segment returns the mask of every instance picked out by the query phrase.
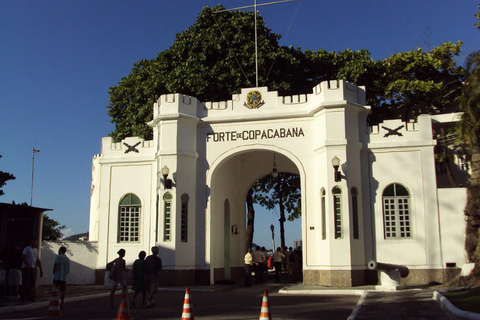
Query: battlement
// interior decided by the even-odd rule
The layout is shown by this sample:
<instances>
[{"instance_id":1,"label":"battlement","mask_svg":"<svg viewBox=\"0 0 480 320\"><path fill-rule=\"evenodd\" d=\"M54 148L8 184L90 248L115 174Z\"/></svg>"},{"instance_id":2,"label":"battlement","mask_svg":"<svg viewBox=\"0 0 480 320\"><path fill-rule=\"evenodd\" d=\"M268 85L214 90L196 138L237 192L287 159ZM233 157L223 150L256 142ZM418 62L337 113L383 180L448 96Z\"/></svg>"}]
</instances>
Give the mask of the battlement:
<instances>
[{"instance_id":1,"label":"battlement","mask_svg":"<svg viewBox=\"0 0 480 320\"><path fill-rule=\"evenodd\" d=\"M370 143L405 143L415 141L432 141L432 120L430 115L420 115L417 120L417 122L404 122L399 119L387 120L377 125L371 126L368 127L368 138Z\"/></svg>"},{"instance_id":2,"label":"battlement","mask_svg":"<svg viewBox=\"0 0 480 320\"><path fill-rule=\"evenodd\" d=\"M307 101L307 96L306 94L302 94L300 95L284 96L283 99L283 104L293 104L306 103Z\"/></svg>"},{"instance_id":3,"label":"battlement","mask_svg":"<svg viewBox=\"0 0 480 320\"><path fill-rule=\"evenodd\" d=\"M313 88L313 96L319 96L322 102L335 101L344 100L362 105L366 104L365 86L357 86L356 84L343 80L331 80L329 81L324 81L319 84Z\"/></svg>"},{"instance_id":4,"label":"battlement","mask_svg":"<svg viewBox=\"0 0 480 320\"><path fill-rule=\"evenodd\" d=\"M165 94L160 96L158 100L154 104L154 117L161 115L165 115L176 114L181 113L189 115L196 116L197 112L197 106L198 102L197 99L188 95L176 93L171 94Z\"/></svg>"}]
</instances>

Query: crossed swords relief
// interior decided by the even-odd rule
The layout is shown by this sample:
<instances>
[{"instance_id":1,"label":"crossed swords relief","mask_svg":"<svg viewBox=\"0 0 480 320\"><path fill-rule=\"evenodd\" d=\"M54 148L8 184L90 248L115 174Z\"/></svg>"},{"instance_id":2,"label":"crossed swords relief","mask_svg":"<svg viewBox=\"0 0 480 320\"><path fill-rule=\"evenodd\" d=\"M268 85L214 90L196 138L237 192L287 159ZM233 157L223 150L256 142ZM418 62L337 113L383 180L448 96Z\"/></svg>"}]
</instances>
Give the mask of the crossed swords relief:
<instances>
[{"instance_id":1,"label":"crossed swords relief","mask_svg":"<svg viewBox=\"0 0 480 320\"><path fill-rule=\"evenodd\" d=\"M384 126L382 126L382 128L388 131L383 137L387 137L393 135L403 136L403 134L399 132L398 131L405 126L403 124L395 129L391 129Z\"/></svg>"},{"instance_id":2,"label":"crossed swords relief","mask_svg":"<svg viewBox=\"0 0 480 320\"><path fill-rule=\"evenodd\" d=\"M135 145L131 146L124 142L122 143L127 147L127 151L126 149L125 154L130 152L134 152L139 153L138 149L135 148L139 145L140 145L141 142L136 143Z\"/></svg>"}]
</instances>

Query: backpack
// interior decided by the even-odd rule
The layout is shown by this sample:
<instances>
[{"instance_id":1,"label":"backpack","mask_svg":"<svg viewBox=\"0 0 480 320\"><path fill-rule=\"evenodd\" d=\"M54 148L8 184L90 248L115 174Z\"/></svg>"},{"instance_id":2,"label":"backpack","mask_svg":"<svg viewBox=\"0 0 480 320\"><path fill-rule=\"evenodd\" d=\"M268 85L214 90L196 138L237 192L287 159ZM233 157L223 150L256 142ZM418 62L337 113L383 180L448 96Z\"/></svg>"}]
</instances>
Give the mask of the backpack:
<instances>
[{"instance_id":1,"label":"backpack","mask_svg":"<svg viewBox=\"0 0 480 320\"><path fill-rule=\"evenodd\" d=\"M110 279L114 279L116 274L116 269L115 260L114 260L110 262L108 262L106 268L108 272L109 270L109 277Z\"/></svg>"}]
</instances>

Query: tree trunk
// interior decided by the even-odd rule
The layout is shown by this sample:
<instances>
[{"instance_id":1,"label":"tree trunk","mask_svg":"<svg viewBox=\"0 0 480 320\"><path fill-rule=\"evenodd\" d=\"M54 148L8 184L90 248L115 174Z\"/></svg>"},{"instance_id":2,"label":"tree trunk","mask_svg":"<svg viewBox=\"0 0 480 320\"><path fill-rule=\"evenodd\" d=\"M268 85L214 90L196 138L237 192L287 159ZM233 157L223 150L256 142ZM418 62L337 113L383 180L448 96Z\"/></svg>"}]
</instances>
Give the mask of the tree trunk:
<instances>
[{"instance_id":1,"label":"tree trunk","mask_svg":"<svg viewBox=\"0 0 480 320\"><path fill-rule=\"evenodd\" d=\"M283 204L283 201L280 201L279 205L280 209L280 220L279 218L280 225L281 248L285 247L285 231L284 224L286 220L285 215L285 208ZM275 251L275 248L273 248L273 251Z\"/></svg>"},{"instance_id":2,"label":"tree trunk","mask_svg":"<svg viewBox=\"0 0 480 320\"><path fill-rule=\"evenodd\" d=\"M252 248L253 242L254 229L254 225L255 213L253 205L253 199L252 197L253 193L253 189L251 188L248 193L247 196L246 200L247 204L247 218L246 239L246 248Z\"/></svg>"},{"instance_id":3,"label":"tree trunk","mask_svg":"<svg viewBox=\"0 0 480 320\"><path fill-rule=\"evenodd\" d=\"M280 220L279 218L280 225L281 248L285 247L285 231L284 224L286 220L285 214L284 195L286 191L287 187L285 183L285 176L282 175L282 178L280 184L279 182L280 188L280 189L278 193L280 196L279 202L280 214Z\"/></svg>"}]
</instances>

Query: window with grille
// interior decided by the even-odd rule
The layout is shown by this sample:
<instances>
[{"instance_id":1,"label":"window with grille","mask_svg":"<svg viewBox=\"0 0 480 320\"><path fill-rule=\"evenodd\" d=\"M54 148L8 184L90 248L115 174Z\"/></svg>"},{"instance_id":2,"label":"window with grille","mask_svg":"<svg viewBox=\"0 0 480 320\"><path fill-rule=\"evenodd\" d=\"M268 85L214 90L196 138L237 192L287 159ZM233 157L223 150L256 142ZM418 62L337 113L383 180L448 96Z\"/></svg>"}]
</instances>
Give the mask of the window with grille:
<instances>
[{"instance_id":1,"label":"window with grille","mask_svg":"<svg viewBox=\"0 0 480 320\"><path fill-rule=\"evenodd\" d=\"M321 214L322 232L322 238L324 241L327 237L326 226L326 202L325 204L326 198L326 193L325 189L322 189L321 194Z\"/></svg>"},{"instance_id":2,"label":"window with grille","mask_svg":"<svg viewBox=\"0 0 480 320\"><path fill-rule=\"evenodd\" d=\"M355 239L359 239L359 232L358 211L358 191L354 186L351 190L352 202L352 210L353 238Z\"/></svg>"},{"instance_id":3,"label":"window with grille","mask_svg":"<svg viewBox=\"0 0 480 320\"><path fill-rule=\"evenodd\" d=\"M121 199L119 206L119 223L118 242L140 242L140 224L141 202L137 196L133 194L127 194Z\"/></svg>"},{"instance_id":4,"label":"window with grille","mask_svg":"<svg viewBox=\"0 0 480 320\"><path fill-rule=\"evenodd\" d=\"M384 239L412 238L411 229L410 202L410 195L407 189L400 184L394 183L386 187L382 194L383 204L384 232Z\"/></svg>"},{"instance_id":5,"label":"window with grille","mask_svg":"<svg viewBox=\"0 0 480 320\"><path fill-rule=\"evenodd\" d=\"M342 238L343 234L342 225L342 218L341 197L341 189L337 187L334 187L332 191L333 195L334 213L334 221L335 239L337 239Z\"/></svg>"},{"instance_id":6,"label":"window with grille","mask_svg":"<svg viewBox=\"0 0 480 320\"><path fill-rule=\"evenodd\" d=\"M187 242L188 240L188 205L189 197L186 193L181 196L181 241L183 242Z\"/></svg>"},{"instance_id":7,"label":"window with grille","mask_svg":"<svg viewBox=\"0 0 480 320\"><path fill-rule=\"evenodd\" d=\"M169 193L166 193L163 198L164 202L164 241L170 241L171 239L171 219L172 211L171 213L172 201L173 196Z\"/></svg>"}]
</instances>

